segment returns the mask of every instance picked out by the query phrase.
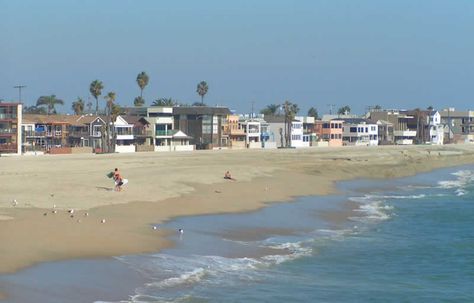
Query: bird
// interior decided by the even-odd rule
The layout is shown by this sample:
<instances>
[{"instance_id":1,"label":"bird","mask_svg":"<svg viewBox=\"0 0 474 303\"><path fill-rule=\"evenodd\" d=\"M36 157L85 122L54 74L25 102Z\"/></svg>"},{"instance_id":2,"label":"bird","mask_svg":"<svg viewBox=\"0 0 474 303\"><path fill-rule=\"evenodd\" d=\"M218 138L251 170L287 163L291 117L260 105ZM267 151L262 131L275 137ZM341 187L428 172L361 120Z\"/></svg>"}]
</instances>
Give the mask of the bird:
<instances>
[{"instance_id":1,"label":"bird","mask_svg":"<svg viewBox=\"0 0 474 303\"><path fill-rule=\"evenodd\" d=\"M103 219L102 218L101 223L105 223L106 221L107 220Z\"/></svg>"},{"instance_id":2,"label":"bird","mask_svg":"<svg viewBox=\"0 0 474 303\"><path fill-rule=\"evenodd\" d=\"M56 214L57 212L57 210L53 210L52 213Z\"/></svg>"},{"instance_id":3,"label":"bird","mask_svg":"<svg viewBox=\"0 0 474 303\"><path fill-rule=\"evenodd\" d=\"M68 212L72 214L74 213L74 209L70 209Z\"/></svg>"},{"instance_id":4,"label":"bird","mask_svg":"<svg viewBox=\"0 0 474 303\"><path fill-rule=\"evenodd\" d=\"M89 213L87 212L83 215L85 216L89 216Z\"/></svg>"}]
</instances>

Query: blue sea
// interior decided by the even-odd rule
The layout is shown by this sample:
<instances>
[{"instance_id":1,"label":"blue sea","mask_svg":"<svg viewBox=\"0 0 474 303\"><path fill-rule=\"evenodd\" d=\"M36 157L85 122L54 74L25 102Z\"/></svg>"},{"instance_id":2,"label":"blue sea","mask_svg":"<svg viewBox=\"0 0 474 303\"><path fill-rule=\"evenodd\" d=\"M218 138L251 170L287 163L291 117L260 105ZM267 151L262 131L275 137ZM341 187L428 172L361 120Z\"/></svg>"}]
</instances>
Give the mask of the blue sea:
<instances>
[{"instance_id":1,"label":"blue sea","mask_svg":"<svg viewBox=\"0 0 474 303\"><path fill-rule=\"evenodd\" d=\"M64 261L41 264L14 274L0 276L0 289L10 296L5 302L266 302L474 302L474 166L464 166L434 171L407 178L384 180L361 180L338 183L339 194L329 196L302 197L291 203L278 203L252 213L213 215L178 218L158 227L176 230L181 227L185 233L171 236L177 243L176 247L155 254L124 256L109 259Z\"/></svg>"}]
</instances>

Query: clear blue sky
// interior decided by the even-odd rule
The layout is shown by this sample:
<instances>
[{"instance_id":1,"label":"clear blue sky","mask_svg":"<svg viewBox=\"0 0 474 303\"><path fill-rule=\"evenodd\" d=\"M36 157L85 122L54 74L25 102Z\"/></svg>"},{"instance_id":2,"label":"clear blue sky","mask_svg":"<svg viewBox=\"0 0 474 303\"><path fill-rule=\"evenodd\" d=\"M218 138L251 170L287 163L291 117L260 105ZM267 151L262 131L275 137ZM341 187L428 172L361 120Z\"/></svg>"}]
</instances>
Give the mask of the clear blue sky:
<instances>
[{"instance_id":1,"label":"clear blue sky","mask_svg":"<svg viewBox=\"0 0 474 303\"><path fill-rule=\"evenodd\" d=\"M329 111L327 104L348 105L356 112L363 112L366 106L377 104L390 108L408 108L433 106L440 108L450 105L461 109L474 108L474 1L468 0L404 0L382 1L377 0L277 1L146 1L74 1L0 0L0 98L7 100L17 99L18 91L12 87L17 84L28 85L22 94L26 105L34 104L39 96L53 94L66 101L66 105L57 109L62 112L71 112L70 105L78 96L89 99L89 83L96 78L104 82L104 93L115 90L118 104L131 105L139 92L135 79L138 72L147 71L151 81L143 94L148 104L160 97L170 97L189 103L200 100L195 92L198 81L206 80L210 88L204 102L210 105L221 104L242 112L249 112L253 100L257 110L271 103L282 103L286 98L298 104L304 114L311 105L317 107L321 113Z\"/></svg>"}]
</instances>

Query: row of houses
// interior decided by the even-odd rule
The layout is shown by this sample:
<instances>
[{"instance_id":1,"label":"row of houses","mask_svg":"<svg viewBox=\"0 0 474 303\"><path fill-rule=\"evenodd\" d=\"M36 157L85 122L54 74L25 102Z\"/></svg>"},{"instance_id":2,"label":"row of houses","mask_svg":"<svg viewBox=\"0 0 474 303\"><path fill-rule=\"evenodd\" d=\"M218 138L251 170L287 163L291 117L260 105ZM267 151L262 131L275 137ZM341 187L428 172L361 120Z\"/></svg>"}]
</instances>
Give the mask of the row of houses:
<instances>
[{"instance_id":1,"label":"row of houses","mask_svg":"<svg viewBox=\"0 0 474 303\"><path fill-rule=\"evenodd\" d=\"M394 144L437 144L474 142L474 111L457 111L451 108L442 111L428 110L389 110L371 111L362 117L351 115L324 115L321 120L316 120L312 117L297 116L291 122L289 128L283 116L235 115L226 107L153 107L128 109L125 114L117 116L110 123L114 136L113 140L115 152L165 151L189 151L197 149L233 149L328 146L362 145L367 146ZM99 115L42 115L22 114L22 105L18 103L0 103L0 153L26 154L31 153L45 153L102 152L106 134L107 118Z\"/></svg>"}]
</instances>

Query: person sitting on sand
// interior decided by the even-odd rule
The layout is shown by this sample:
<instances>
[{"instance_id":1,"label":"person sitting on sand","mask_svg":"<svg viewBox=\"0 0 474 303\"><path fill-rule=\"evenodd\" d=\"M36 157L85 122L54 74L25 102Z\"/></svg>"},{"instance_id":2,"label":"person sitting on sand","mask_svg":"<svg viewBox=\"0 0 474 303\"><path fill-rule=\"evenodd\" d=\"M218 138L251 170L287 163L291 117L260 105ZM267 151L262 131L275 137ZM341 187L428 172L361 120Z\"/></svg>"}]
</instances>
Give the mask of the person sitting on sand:
<instances>
[{"instance_id":1,"label":"person sitting on sand","mask_svg":"<svg viewBox=\"0 0 474 303\"><path fill-rule=\"evenodd\" d=\"M224 179L232 180L235 181L234 177L233 179L229 171L226 171L225 176L224 174Z\"/></svg>"}]
</instances>

